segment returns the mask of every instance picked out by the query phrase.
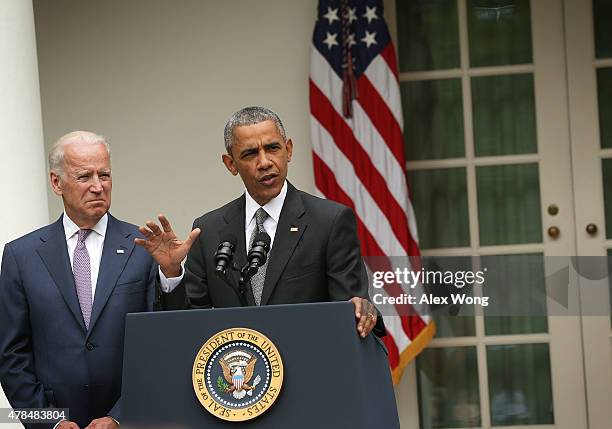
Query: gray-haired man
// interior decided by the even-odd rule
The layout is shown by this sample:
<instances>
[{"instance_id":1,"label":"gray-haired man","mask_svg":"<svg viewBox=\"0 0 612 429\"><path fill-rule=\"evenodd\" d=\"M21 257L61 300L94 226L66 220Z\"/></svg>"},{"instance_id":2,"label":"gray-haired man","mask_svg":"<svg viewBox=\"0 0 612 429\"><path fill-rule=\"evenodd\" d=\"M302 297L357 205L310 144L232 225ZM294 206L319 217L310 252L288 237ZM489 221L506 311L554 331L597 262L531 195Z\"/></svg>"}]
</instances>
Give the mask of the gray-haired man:
<instances>
[{"instance_id":1,"label":"gray-haired man","mask_svg":"<svg viewBox=\"0 0 612 429\"><path fill-rule=\"evenodd\" d=\"M50 180L53 191L63 199L64 212L57 221L5 245L0 276L0 382L13 408L69 408L69 415L57 424L58 429L114 429L121 418L121 385L125 315L129 312L149 311L153 308L157 265L148 253L134 244L134 237L140 236L137 227L114 218L110 213L112 182L109 145L103 137L91 132L77 131L61 137L49 153Z\"/></svg>"},{"instance_id":2,"label":"gray-haired man","mask_svg":"<svg viewBox=\"0 0 612 429\"><path fill-rule=\"evenodd\" d=\"M271 237L271 248L264 274L252 279L246 298L249 305L265 305L349 300L354 301L358 332L364 337L376 326L378 335L385 335L382 319L377 327L377 311L368 299L367 282L356 230L356 219L351 209L334 202L318 198L298 190L286 180L288 165L292 157L293 143L286 135L282 122L274 112L262 107L247 107L233 114L226 125L224 135L226 152L222 156L223 163L232 176L240 175L246 189L244 194L230 203L195 220L191 234L185 242L177 240L169 222L162 214L159 218L161 227L150 221L140 230L146 239L137 239L136 243L145 247L160 265L162 289L168 291L179 285L185 287L189 306L193 308L228 307L242 305L238 295L215 276L214 254L221 239L230 234L238 238L234 260L245 262L252 236L258 231L264 231ZM187 259L184 272L180 264L186 255Z\"/></svg>"}]
</instances>

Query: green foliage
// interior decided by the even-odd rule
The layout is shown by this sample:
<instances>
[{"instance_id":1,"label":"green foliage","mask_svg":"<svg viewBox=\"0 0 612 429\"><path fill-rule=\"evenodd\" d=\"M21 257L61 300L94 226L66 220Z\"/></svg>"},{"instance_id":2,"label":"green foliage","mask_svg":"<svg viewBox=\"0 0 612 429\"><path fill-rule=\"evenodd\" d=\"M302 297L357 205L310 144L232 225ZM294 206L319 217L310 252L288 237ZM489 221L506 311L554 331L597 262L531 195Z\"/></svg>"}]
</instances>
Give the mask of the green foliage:
<instances>
[{"instance_id":1,"label":"green foliage","mask_svg":"<svg viewBox=\"0 0 612 429\"><path fill-rule=\"evenodd\" d=\"M224 377L219 376L217 380L217 387L223 391L226 391L230 386L231 385L227 384L223 378Z\"/></svg>"}]
</instances>

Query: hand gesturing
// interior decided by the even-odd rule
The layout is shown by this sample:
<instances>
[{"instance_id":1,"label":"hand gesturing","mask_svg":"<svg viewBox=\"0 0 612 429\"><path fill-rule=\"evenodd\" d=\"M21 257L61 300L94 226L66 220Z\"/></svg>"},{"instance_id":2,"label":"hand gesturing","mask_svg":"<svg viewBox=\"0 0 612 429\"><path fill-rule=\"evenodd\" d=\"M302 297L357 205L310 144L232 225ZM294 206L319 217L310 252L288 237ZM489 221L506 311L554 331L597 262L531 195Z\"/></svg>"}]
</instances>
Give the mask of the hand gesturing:
<instances>
[{"instance_id":1,"label":"hand gesturing","mask_svg":"<svg viewBox=\"0 0 612 429\"><path fill-rule=\"evenodd\" d=\"M159 265L163 273L167 277L178 277L181 273L181 263L185 258L193 243L200 233L200 228L193 229L187 238L182 241L177 239L176 235L172 229L170 223L164 215L160 214L158 218L162 228L152 221L147 221L145 226L139 227L139 231L144 235L145 239L137 238L134 240L136 244L145 248Z\"/></svg>"}]
</instances>

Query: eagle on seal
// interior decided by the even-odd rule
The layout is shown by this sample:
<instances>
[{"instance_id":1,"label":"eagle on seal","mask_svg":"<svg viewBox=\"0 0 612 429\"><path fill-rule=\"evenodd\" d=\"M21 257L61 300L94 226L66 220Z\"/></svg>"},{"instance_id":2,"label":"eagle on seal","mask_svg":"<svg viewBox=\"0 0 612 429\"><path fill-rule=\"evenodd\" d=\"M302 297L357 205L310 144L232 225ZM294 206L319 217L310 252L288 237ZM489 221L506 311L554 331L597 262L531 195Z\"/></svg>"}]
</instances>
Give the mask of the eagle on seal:
<instances>
[{"instance_id":1,"label":"eagle on seal","mask_svg":"<svg viewBox=\"0 0 612 429\"><path fill-rule=\"evenodd\" d=\"M248 385L252 378L257 360L256 356L252 356L246 365L231 365L227 363L225 359L220 359L219 363L222 367L224 378L230 385L225 389L225 393L229 393L231 392L236 399L241 399L245 396L247 391L253 390L256 387Z\"/></svg>"}]
</instances>

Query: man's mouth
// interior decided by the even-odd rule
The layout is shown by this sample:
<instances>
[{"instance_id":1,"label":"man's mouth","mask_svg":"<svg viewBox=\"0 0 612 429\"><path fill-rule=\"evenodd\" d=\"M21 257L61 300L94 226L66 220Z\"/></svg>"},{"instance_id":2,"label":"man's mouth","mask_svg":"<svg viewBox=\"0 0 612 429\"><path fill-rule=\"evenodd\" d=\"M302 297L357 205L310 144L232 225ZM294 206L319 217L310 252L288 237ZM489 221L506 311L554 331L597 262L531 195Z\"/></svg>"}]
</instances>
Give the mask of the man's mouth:
<instances>
[{"instance_id":1,"label":"man's mouth","mask_svg":"<svg viewBox=\"0 0 612 429\"><path fill-rule=\"evenodd\" d=\"M278 174L275 173L271 173L263 176L258 180L261 184L268 186L272 185L278 175Z\"/></svg>"}]
</instances>

